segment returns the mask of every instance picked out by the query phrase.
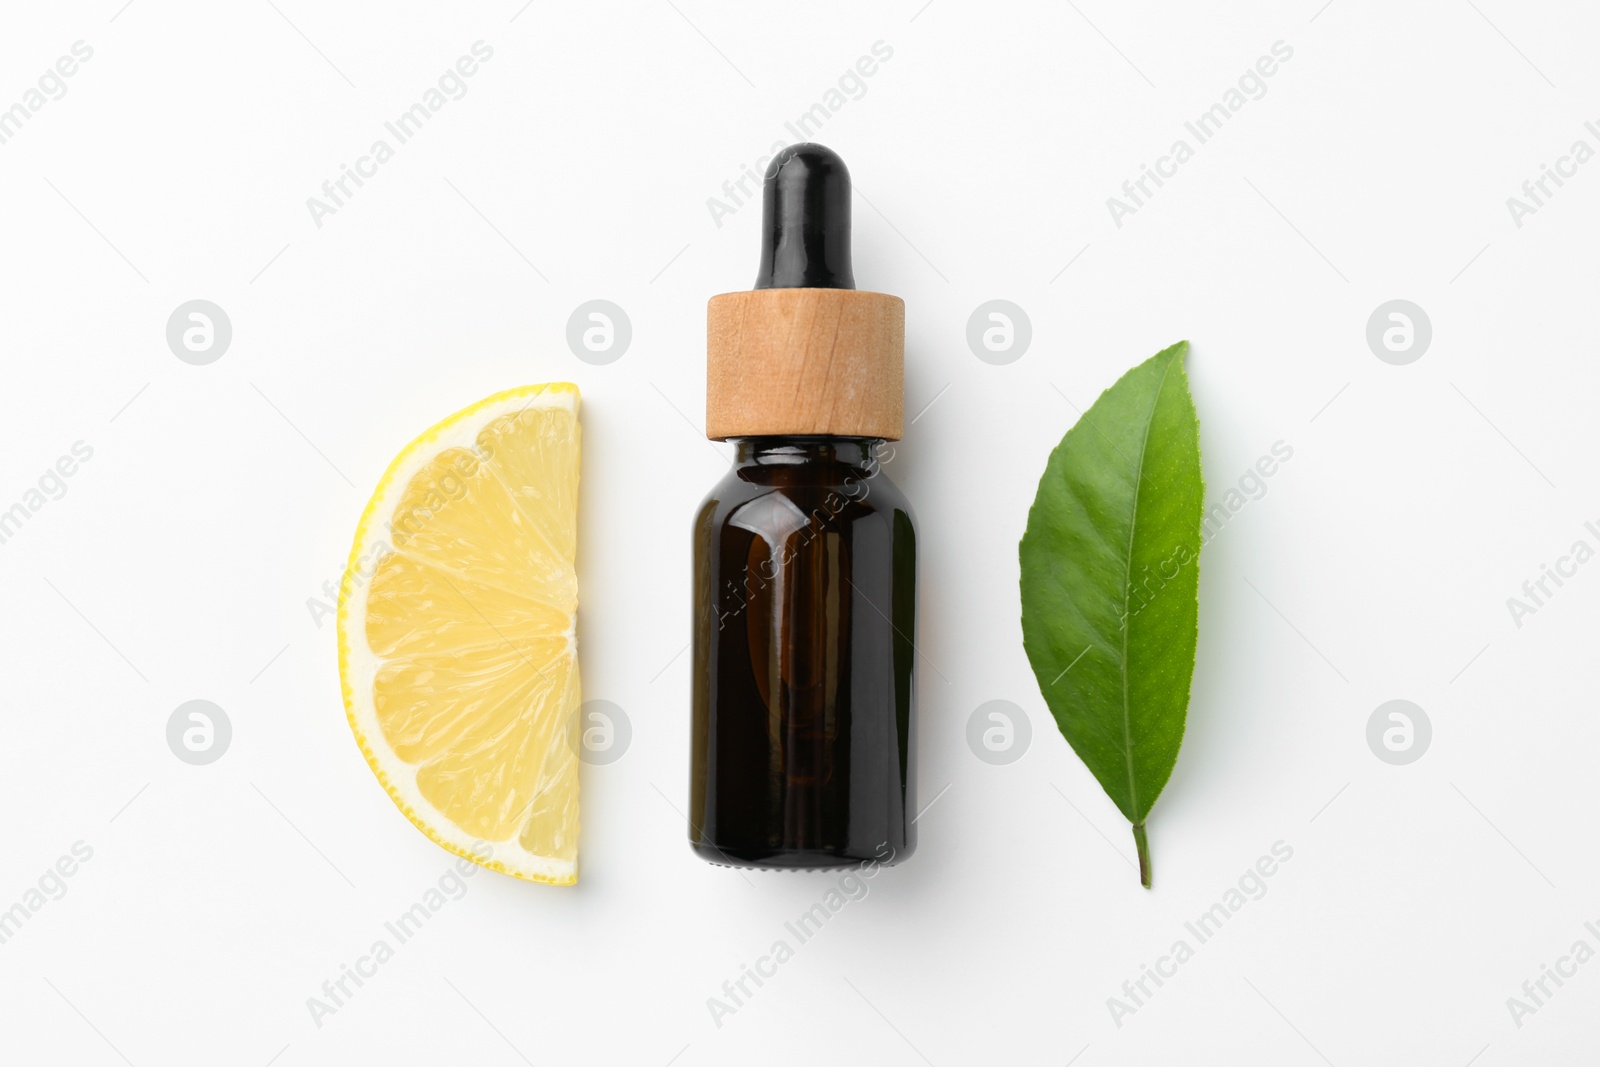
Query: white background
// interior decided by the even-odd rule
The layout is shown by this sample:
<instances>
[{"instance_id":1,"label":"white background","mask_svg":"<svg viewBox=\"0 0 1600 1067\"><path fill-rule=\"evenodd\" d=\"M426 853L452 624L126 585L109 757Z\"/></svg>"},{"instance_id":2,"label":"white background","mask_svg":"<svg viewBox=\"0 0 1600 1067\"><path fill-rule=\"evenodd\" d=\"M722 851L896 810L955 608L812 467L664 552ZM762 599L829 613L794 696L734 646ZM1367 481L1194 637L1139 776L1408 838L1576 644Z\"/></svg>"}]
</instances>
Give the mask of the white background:
<instances>
[{"instance_id":1,"label":"white background","mask_svg":"<svg viewBox=\"0 0 1600 1067\"><path fill-rule=\"evenodd\" d=\"M1593 488L1600 163L1588 164L1519 228L1505 203L1600 118L1594 15L1574 2L957 3L758 5L681 0L604 5L105 2L8 6L0 33L0 106L10 107L79 39L94 55L1 149L1 508L17 503L77 440L94 454L0 551L6 675L0 909L17 902L80 839L94 854L0 951L4 1059L92 1064L439 1062L1062 1064L1573 1064L1594 1062L1600 962L1589 962L1519 1028L1505 1002L1600 922L1595 709L1600 563L1587 565L1518 628L1505 602L1600 519ZM729 455L702 438L704 299L753 280L757 209L714 220L706 204L881 39L894 54L814 137L843 154L857 180L856 277L907 299L909 432L890 467L921 522L919 851L880 876L719 1028L706 1006L837 878L741 874L704 865L687 850L689 518ZM320 1028L306 1005L453 863L400 816L362 763L340 705L333 624L311 606L340 574L359 512L390 457L422 428L492 391L571 379L585 394L581 636L585 693L627 709L633 744L616 764L585 769L581 884L557 890L482 872ZM1198 664L1185 748L1150 821L1156 889L1138 888L1127 825L1052 727L1020 644L1016 546L1045 456L1082 409L1131 364L1185 336L1213 502L1279 440L1294 454L1204 550ZM305 204L480 39L493 60L320 229ZM1142 209L1115 226L1105 203L1281 39L1294 56ZM1135 1014L1115 1023L1107 1004L1279 840L1294 857ZM200 697L227 710L234 740L216 764L180 763L164 740L173 708ZM235 335L222 359L192 367L166 347L167 316L195 297L225 308ZM1394 297L1426 309L1434 341L1410 366L1381 363L1364 340L1368 315ZM1395 697L1426 709L1434 740L1419 762L1391 767L1367 748L1367 717ZM634 339L620 360L593 367L567 349L567 316L594 297L625 308ZM967 348L967 316L994 297L1025 308L1034 337L1022 359L994 367ZM964 741L972 710L996 698L1026 709L1033 745L1009 766L981 763Z\"/></svg>"}]
</instances>

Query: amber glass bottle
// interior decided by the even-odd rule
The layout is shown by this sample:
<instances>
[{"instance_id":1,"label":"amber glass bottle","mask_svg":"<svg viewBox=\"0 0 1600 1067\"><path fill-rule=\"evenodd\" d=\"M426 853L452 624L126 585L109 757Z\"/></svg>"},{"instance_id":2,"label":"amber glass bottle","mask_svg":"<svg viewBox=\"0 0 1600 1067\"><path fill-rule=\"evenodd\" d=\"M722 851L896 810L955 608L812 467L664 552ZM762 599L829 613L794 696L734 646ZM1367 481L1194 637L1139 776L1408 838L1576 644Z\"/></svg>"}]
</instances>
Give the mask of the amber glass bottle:
<instances>
[{"instance_id":1,"label":"amber glass bottle","mask_svg":"<svg viewBox=\"0 0 1600 1067\"><path fill-rule=\"evenodd\" d=\"M708 334L708 435L735 444L735 464L704 501L694 524L693 727L689 833L693 850L712 863L765 868L808 869L905 860L914 848L914 657L916 546L911 508L881 468L887 441L900 437L903 387L903 304L895 297L855 291L849 256L849 176L838 156L819 145L796 145L781 152L766 173L764 247L756 290L712 298Z\"/></svg>"}]
</instances>

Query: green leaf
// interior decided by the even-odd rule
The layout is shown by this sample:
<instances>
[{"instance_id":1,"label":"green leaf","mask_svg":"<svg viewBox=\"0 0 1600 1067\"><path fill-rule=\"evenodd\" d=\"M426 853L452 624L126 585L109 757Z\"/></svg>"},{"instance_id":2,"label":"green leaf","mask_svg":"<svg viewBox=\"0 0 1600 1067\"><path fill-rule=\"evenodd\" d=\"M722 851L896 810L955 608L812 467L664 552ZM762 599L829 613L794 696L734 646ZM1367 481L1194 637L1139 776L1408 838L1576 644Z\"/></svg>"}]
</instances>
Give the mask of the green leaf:
<instances>
[{"instance_id":1,"label":"green leaf","mask_svg":"<svg viewBox=\"0 0 1600 1067\"><path fill-rule=\"evenodd\" d=\"M1198 571L1204 491L1199 452L1198 423L1183 364L1188 342L1178 342L1128 372L1085 412L1048 458L1020 545L1022 624L1025 648L1045 700L1062 734L1133 826L1143 886L1151 885L1145 819L1172 772L1182 740L1195 661L1198 611Z\"/></svg>"}]
</instances>

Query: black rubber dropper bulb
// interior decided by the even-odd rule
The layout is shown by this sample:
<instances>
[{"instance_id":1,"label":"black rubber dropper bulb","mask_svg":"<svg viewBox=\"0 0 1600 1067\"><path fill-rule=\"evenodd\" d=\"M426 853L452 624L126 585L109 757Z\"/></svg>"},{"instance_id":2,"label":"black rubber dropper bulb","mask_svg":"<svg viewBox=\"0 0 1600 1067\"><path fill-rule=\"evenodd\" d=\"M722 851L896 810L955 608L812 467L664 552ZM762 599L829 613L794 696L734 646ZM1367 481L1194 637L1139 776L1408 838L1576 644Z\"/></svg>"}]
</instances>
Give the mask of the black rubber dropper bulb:
<instances>
[{"instance_id":1,"label":"black rubber dropper bulb","mask_svg":"<svg viewBox=\"0 0 1600 1067\"><path fill-rule=\"evenodd\" d=\"M763 243L755 289L792 288L855 289L851 257L851 187L848 169L837 153L816 143L790 145L778 153L766 171L763 194Z\"/></svg>"}]
</instances>

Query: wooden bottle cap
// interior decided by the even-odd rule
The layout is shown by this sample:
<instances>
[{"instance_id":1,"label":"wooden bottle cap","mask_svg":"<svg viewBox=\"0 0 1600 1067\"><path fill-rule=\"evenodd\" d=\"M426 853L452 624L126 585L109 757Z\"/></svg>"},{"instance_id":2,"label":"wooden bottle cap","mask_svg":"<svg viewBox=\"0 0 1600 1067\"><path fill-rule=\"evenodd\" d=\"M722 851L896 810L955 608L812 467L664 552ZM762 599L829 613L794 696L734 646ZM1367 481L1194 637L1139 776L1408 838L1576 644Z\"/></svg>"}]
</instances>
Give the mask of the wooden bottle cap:
<instances>
[{"instance_id":1,"label":"wooden bottle cap","mask_svg":"<svg viewBox=\"0 0 1600 1067\"><path fill-rule=\"evenodd\" d=\"M843 288L768 288L713 296L708 303L706 436L718 440L749 436L810 435L851 436L899 440L903 430L904 357L904 302L898 296Z\"/></svg>"}]
</instances>

